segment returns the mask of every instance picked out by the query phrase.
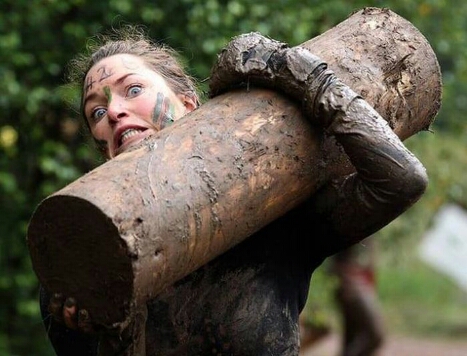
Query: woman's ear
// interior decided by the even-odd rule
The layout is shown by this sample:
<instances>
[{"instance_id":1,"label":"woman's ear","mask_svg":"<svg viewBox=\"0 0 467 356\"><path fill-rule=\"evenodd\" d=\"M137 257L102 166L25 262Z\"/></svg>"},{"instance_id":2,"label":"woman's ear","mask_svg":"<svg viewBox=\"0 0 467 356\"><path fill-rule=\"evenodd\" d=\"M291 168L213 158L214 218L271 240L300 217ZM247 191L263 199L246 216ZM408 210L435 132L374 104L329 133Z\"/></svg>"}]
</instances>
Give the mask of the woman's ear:
<instances>
[{"instance_id":1,"label":"woman's ear","mask_svg":"<svg viewBox=\"0 0 467 356\"><path fill-rule=\"evenodd\" d=\"M186 113L188 113L194 110L199 106L199 102L196 95L194 94L190 95L184 94L179 94L178 96L183 103L185 107L186 111Z\"/></svg>"}]
</instances>

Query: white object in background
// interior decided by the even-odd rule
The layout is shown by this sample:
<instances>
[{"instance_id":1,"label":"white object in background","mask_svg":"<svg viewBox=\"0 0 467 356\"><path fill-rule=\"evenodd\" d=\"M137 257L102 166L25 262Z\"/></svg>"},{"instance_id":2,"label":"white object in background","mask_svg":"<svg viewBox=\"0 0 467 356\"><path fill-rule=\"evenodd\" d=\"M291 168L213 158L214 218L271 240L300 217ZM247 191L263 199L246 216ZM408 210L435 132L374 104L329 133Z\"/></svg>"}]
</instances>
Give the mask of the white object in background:
<instances>
[{"instance_id":1,"label":"white object in background","mask_svg":"<svg viewBox=\"0 0 467 356\"><path fill-rule=\"evenodd\" d=\"M452 204L447 204L442 207L435 216L433 226L425 235L419 247L419 254L422 259L439 271L445 274L455 281L461 288L467 291L467 212L459 206Z\"/></svg>"}]
</instances>

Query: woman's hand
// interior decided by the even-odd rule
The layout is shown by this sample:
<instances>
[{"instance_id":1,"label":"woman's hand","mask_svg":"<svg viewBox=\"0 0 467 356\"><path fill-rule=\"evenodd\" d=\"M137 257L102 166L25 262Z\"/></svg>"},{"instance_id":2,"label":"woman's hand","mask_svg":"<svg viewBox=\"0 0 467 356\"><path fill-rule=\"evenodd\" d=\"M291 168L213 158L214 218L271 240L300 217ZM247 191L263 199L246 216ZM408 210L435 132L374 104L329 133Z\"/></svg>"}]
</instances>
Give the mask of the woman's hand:
<instances>
[{"instance_id":1,"label":"woman's hand","mask_svg":"<svg viewBox=\"0 0 467 356\"><path fill-rule=\"evenodd\" d=\"M66 297L58 293L50 295L41 287L41 304L42 314L44 318L52 317L56 324L63 325L68 328L84 334L86 337L81 339L79 345L73 345L77 339L76 333L63 333L63 328L59 328L60 332L50 323L46 323L47 330L57 353L62 354L59 350L72 350L68 347L80 347L78 353L87 355L93 350L100 355L145 355L145 333L147 317L147 308L145 304L134 310L134 315L131 321L123 328L118 327L114 329L100 327L93 323L87 310L79 308L78 302L73 297Z\"/></svg>"},{"instance_id":2,"label":"woman's hand","mask_svg":"<svg viewBox=\"0 0 467 356\"><path fill-rule=\"evenodd\" d=\"M256 32L236 36L220 53L217 61L212 69L210 79L210 96L212 97L235 87L243 87L251 85L260 86L278 90L296 100L303 101L310 83L316 76L326 68L326 63L303 47L295 47L291 48L285 43L270 39Z\"/></svg>"},{"instance_id":3,"label":"woman's hand","mask_svg":"<svg viewBox=\"0 0 467 356\"><path fill-rule=\"evenodd\" d=\"M86 333L92 333L95 331L92 325L91 319L87 310L78 308L78 302L72 297L65 298L62 294L56 293L51 296L48 310L58 322L64 323L68 328Z\"/></svg>"},{"instance_id":4,"label":"woman's hand","mask_svg":"<svg viewBox=\"0 0 467 356\"><path fill-rule=\"evenodd\" d=\"M301 103L305 116L313 123L326 128L330 125L337 111L345 111L347 107L358 95L347 86L339 81L331 70L328 70L325 62L305 48L299 46L290 48L287 44L267 38L258 33L254 32L235 37L221 52L212 70L210 80L210 96L213 97L233 88L240 87L259 86L274 89Z\"/></svg>"}]
</instances>

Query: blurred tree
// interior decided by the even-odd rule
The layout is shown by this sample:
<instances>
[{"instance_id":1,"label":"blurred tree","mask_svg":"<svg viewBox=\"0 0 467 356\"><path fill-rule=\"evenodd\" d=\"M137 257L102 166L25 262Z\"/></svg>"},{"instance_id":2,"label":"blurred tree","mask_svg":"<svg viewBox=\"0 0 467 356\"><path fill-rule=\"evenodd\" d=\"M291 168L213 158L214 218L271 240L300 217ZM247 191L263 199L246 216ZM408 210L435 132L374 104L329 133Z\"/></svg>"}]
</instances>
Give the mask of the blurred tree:
<instances>
[{"instance_id":1,"label":"blurred tree","mask_svg":"<svg viewBox=\"0 0 467 356\"><path fill-rule=\"evenodd\" d=\"M77 53L84 49L87 37L123 23L140 24L146 26L151 37L168 44L181 52L193 75L201 80L207 78L216 54L230 38L241 33L257 31L274 38L295 45L310 39L343 20L352 12L366 6L388 7L408 19L426 35L438 55L443 70L445 87L443 108L434 126L437 131L449 133L449 142L441 143L453 148L452 142L458 142L458 150L450 150L448 159L451 164L464 163L461 156L467 126L459 117L466 105L467 85L466 27L467 3L430 0L385 1L289 0L250 1L246 0L187 0L158 2L146 0L110 0L106 2L83 0L4 0L0 2L0 82L4 84L0 101L0 224L1 228L0 249L0 354L33 355L46 355L51 353L38 313L37 296L38 283L32 269L25 241L28 221L39 201L100 163L78 120L76 94L64 85L65 64ZM432 211L444 200L454 198L466 204L465 185L449 174L450 168L440 162L439 166L430 167L436 189L442 189L448 195L433 197L426 203ZM437 147L421 144L427 159Z\"/></svg>"}]
</instances>

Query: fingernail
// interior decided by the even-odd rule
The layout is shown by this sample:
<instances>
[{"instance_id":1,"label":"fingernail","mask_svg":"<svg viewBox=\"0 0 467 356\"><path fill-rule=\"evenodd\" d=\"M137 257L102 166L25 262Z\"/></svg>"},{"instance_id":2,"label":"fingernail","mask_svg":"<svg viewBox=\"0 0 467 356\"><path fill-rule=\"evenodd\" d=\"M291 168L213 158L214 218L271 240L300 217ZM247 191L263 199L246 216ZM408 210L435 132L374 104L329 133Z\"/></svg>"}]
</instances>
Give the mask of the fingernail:
<instances>
[{"instance_id":1,"label":"fingernail","mask_svg":"<svg viewBox=\"0 0 467 356\"><path fill-rule=\"evenodd\" d=\"M69 307L68 308L72 307L76 305L76 302L74 298L67 298L67 300L65 302L65 307Z\"/></svg>"}]
</instances>

